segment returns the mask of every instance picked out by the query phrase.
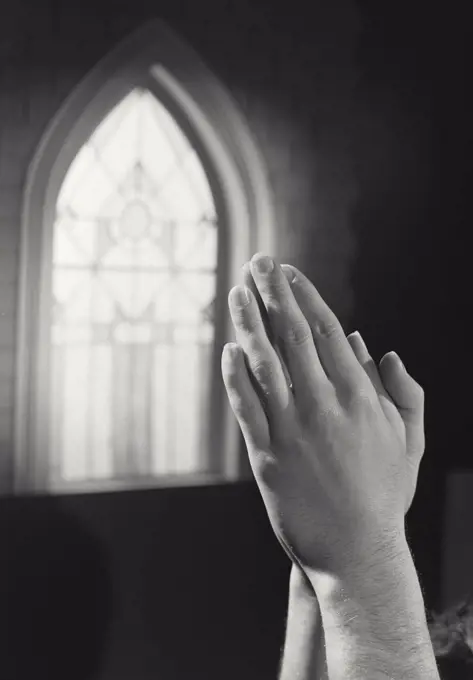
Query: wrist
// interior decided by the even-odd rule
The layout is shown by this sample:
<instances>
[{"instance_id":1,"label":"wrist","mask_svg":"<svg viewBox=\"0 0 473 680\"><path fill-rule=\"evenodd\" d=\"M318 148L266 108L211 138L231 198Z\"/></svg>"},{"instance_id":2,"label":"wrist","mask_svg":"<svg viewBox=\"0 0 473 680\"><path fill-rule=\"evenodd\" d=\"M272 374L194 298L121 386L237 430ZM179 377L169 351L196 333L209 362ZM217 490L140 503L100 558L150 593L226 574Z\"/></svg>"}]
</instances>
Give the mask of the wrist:
<instances>
[{"instance_id":1,"label":"wrist","mask_svg":"<svg viewBox=\"0 0 473 680\"><path fill-rule=\"evenodd\" d=\"M291 599L310 601L317 603L317 599L313 587L309 578L299 566L293 563L290 574L289 591Z\"/></svg>"},{"instance_id":2,"label":"wrist","mask_svg":"<svg viewBox=\"0 0 473 680\"><path fill-rule=\"evenodd\" d=\"M379 591L384 593L392 588L394 584L408 576L412 577L412 556L404 533L367 543L363 545L362 550L352 551L347 551L343 560L340 560L336 569L316 570L307 570L307 578L316 596L329 607L338 608L348 606L352 603L356 606L362 606L365 600L369 601Z\"/></svg>"},{"instance_id":3,"label":"wrist","mask_svg":"<svg viewBox=\"0 0 473 680\"><path fill-rule=\"evenodd\" d=\"M318 678L322 680L327 680L325 651L320 610L315 594L309 580L302 569L294 563L291 570L289 589L289 600L285 643L280 676L280 680L294 680L294 678Z\"/></svg>"},{"instance_id":4,"label":"wrist","mask_svg":"<svg viewBox=\"0 0 473 680\"><path fill-rule=\"evenodd\" d=\"M438 678L437 668L428 630L422 594L412 557L406 540L397 540L388 547L378 550L344 571L342 575L311 573L310 578L319 603L327 647L327 652L331 674L335 678L344 676L344 666L340 667L340 658L344 658L349 666L361 670L359 677L365 677L363 669L373 671L373 677L386 678Z\"/></svg>"}]
</instances>

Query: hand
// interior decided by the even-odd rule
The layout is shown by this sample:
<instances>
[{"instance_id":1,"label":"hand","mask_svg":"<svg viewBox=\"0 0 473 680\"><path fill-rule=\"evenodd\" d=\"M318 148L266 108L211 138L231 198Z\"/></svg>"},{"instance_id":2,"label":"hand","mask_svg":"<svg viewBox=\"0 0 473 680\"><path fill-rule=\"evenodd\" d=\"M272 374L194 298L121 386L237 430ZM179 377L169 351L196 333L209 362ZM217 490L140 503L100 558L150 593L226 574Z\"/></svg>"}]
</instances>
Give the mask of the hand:
<instances>
[{"instance_id":1,"label":"hand","mask_svg":"<svg viewBox=\"0 0 473 680\"><path fill-rule=\"evenodd\" d=\"M225 351L222 357L222 372L229 399L245 438L251 464L275 533L296 562L307 567L337 570L349 559L361 554L368 546L373 549L403 531L404 512L412 497L423 446L418 426L409 435L403 418L381 383L377 385L360 364L337 319L308 280L295 268L296 279L290 287L280 267L268 274L257 273L254 257L251 264L251 271L266 308L274 337L284 353L295 394L288 389L282 365L265 331L255 298L250 293L250 303L244 307L234 306L230 293L230 308L238 342L245 355L238 348L233 359ZM419 458L408 463L408 443ZM392 365L383 363L388 381L392 376ZM406 409L407 421L414 423L413 415ZM416 386L417 395L422 398L422 391Z\"/></svg>"},{"instance_id":2,"label":"hand","mask_svg":"<svg viewBox=\"0 0 473 680\"><path fill-rule=\"evenodd\" d=\"M351 334L347 338L358 361L362 365L376 390L381 403L387 409L389 404L394 405L402 420L405 430L407 471L408 475L405 490L405 515L410 509L416 490L420 464L425 450L424 407L424 394L423 390L407 371L398 355L392 351L384 355L379 364L379 370L370 354L360 334L356 332Z\"/></svg>"},{"instance_id":3,"label":"hand","mask_svg":"<svg viewBox=\"0 0 473 680\"><path fill-rule=\"evenodd\" d=\"M384 355L377 367L364 341L357 331L346 336L357 359L368 375L381 400L393 401L404 423L406 434L406 453L409 470L411 474L410 483L406 488L405 514L409 511L415 494L420 464L425 450L424 411L424 394L422 388L407 371L398 355L392 351ZM268 338L279 354L284 354L284 347L278 349L270 324L268 314L252 275L249 262L242 266L243 284L249 288L255 297ZM294 287L292 292L301 310L309 308L311 303L309 294L310 288ZM282 265L286 277L293 275L288 265Z\"/></svg>"},{"instance_id":4,"label":"hand","mask_svg":"<svg viewBox=\"0 0 473 680\"><path fill-rule=\"evenodd\" d=\"M406 433L406 453L411 482L406 486L405 513L410 509L416 489L420 463L425 449L424 418L424 402L423 393L418 384L409 374L404 367L398 355L394 352L390 352L384 355L378 369L361 336L357 331L346 336L358 361L364 367L374 386L382 398L391 399L396 406L404 422ZM306 598L316 601L316 597L309 580L297 564L292 565L290 580L290 588L298 591ZM249 286L257 299L259 295L247 264L244 271L245 285ZM300 300L295 290L296 301L303 305L303 291Z\"/></svg>"},{"instance_id":5,"label":"hand","mask_svg":"<svg viewBox=\"0 0 473 680\"><path fill-rule=\"evenodd\" d=\"M410 509L416 488L420 464L425 448L424 421L424 403L423 392L418 384L405 369L398 355L394 352L386 353L377 367L358 331L346 336L356 357L370 378L381 399L391 399L397 408L404 422L406 433L406 453L411 483L406 487L405 514ZM290 578L290 593L296 592L308 600L313 600L313 605L317 606L316 597L309 580L297 563L293 563ZM263 323L270 342L275 343L274 335L271 329L267 312L251 273L250 265L247 261L242 268L243 282L252 292L257 302ZM293 294L301 310L310 306L310 300L305 289L293 288ZM275 346L276 351L283 353L285 349ZM322 648L319 653L325 653Z\"/></svg>"},{"instance_id":6,"label":"hand","mask_svg":"<svg viewBox=\"0 0 473 680\"><path fill-rule=\"evenodd\" d=\"M379 364L379 369L370 354L366 345L358 331L346 336L358 361L365 369L381 399L390 399L396 406L403 420L406 432L406 454L408 466L409 482L406 487L405 506L405 514L410 509L416 489L420 463L425 449L424 418L424 401L423 392L419 385L407 372L396 352L390 352L384 355ZM310 582L297 564L292 565L290 581L291 587L303 592L305 597L316 599ZM256 298L260 296L255 285L248 266L245 266L244 276L246 285L250 287ZM304 303L304 292L297 296L298 291L294 291L296 299L300 306L310 302Z\"/></svg>"}]
</instances>

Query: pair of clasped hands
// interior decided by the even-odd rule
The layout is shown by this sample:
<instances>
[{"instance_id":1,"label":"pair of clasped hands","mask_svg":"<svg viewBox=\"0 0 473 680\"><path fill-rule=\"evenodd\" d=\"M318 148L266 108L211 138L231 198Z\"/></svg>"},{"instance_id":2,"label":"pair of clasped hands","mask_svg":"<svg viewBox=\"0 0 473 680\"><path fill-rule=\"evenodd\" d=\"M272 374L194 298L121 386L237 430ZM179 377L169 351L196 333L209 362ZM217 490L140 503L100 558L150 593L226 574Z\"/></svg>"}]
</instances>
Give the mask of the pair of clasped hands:
<instances>
[{"instance_id":1,"label":"pair of clasped hands","mask_svg":"<svg viewBox=\"0 0 473 680\"><path fill-rule=\"evenodd\" d=\"M424 447L423 390L407 372L396 353L387 353L377 367L359 333L346 336L338 319L306 276L293 266L281 265L269 257L258 253L242 267L243 283L229 292L228 302L237 342L225 345L222 355L222 375L230 405L242 431L252 469L274 533L292 562L291 584L306 590L320 613L325 635L326 669L330 678L375 679L405 677L389 665L410 649L404 662L416 668L409 678L438 678L422 610L422 595L405 534L405 515L413 500ZM399 621L387 621L399 611Z\"/></svg>"}]
</instances>

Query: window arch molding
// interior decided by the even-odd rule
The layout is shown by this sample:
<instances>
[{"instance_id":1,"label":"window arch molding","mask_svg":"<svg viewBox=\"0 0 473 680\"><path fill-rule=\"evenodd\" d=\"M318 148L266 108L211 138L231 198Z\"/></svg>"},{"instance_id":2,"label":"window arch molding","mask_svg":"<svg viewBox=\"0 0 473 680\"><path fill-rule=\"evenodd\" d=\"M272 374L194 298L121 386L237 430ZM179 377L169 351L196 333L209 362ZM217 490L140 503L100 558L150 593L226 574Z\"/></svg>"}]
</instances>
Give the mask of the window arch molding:
<instances>
[{"instance_id":1,"label":"window arch molding","mask_svg":"<svg viewBox=\"0 0 473 680\"><path fill-rule=\"evenodd\" d=\"M47 407L41 397L48 384L48 304L50 297L51 256L55 205L62 182L77 153L103 118L135 87L141 86L150 90L174 117L196 151L207 175L219 217L217 291L215 313L215 341L212 362L212 409L209 418L222 427L209 427L210 455L224 455L222 479L235 480L247 476L247 462L241 456L242 447L239 429L223 393L224 388L220 372L220 348L234 337L227 307L227 290L240 281L240 267L257 250L274 251L274 233L273 202L262 157L243 117L231 96L192 48L161 21L154 21L134 33L111 52L79 83L58 111L43 136L28 170L22 213L17 335L16 395L14 431L14 492L19 493L48 492L47 471Z\"/></svg>"}]
</instances>

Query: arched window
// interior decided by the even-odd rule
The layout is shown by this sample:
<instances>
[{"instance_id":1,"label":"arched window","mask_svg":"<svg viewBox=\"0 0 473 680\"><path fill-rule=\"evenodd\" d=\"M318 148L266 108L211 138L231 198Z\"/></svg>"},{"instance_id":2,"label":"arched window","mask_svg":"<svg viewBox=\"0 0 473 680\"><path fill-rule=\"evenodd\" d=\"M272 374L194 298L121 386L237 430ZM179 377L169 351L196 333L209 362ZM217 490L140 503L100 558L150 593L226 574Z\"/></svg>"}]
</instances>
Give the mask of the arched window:
<instances>
[{"instance_id":1,"label":"arched window","mask_svg":"<svg viewBox=\"0 0 473 680\"><path fill-rule=\"evenodd\" d=\"M261 160L246 126L233 101L193 51L158 21L139 31L107 57L72 93L47 131L30 168L24 206L18 341L15 484L18 492L63 492L129 488L139 485L206 483L240 478L247 466L240 460L242 448L238 428L226 400L220 370L221 346L233 337L227 306L227 290L238 282L240 266L257 250L273 251L271 201Z\"/></svg>"}]
</instances>

